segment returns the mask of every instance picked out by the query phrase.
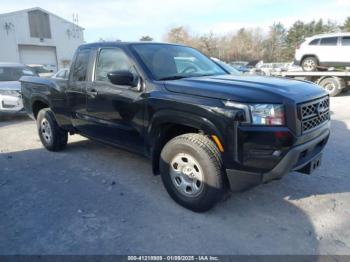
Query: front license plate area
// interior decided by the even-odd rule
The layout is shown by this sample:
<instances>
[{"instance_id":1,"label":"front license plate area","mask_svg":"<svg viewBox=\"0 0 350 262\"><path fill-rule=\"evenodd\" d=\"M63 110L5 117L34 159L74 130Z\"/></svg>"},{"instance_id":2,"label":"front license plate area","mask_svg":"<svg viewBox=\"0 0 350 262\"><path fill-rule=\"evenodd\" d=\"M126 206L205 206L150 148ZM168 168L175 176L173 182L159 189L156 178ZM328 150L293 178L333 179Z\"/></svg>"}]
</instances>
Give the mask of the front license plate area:
<instances>
[{"instance_id":1,"label":"front license plate area","mask_svg":"<svg viewBox=\"0 0 350 262\"><path fill-rule=\"evenodd\" d=\"M297 171L308 175L314 172L314 170L318 168L321 164L322 156L322 154L319 154L318 156L311 161L305 166L302 169L298 170Z\"/></svg>"}]
</instances>

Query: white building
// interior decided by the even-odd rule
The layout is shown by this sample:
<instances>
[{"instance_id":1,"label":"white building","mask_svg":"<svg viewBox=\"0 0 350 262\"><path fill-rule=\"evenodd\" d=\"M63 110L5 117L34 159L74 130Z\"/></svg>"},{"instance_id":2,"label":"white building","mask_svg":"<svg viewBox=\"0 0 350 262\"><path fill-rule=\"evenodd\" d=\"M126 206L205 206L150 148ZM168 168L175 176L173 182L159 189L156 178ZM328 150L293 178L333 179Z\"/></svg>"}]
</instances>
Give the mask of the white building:
<instances>
[{"instance_id":1,"label":"white building","mask_svg":"<svg viewBox=\"0 0 350 262\"><path fill-rule=\"evenodd\" d=\"M43 9L37 7L4 14L0 14L0 62L17 62L25 64L43 64L55 71L69 65L76 48L80 45L84 43L83 34L83 28L71 22L57 16Z\"/></svg>"}]
</instances>

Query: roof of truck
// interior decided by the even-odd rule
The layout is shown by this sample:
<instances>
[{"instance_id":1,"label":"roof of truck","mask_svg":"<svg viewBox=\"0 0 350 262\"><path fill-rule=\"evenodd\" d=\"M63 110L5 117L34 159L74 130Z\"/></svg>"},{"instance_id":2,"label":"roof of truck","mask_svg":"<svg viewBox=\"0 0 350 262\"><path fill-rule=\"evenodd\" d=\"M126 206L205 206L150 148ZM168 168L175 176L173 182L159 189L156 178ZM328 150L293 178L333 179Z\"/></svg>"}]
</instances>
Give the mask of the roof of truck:
<instances>
[{"instance_id":1,"label":"roof of truck","mask_svg":"<svg viewBox=\"0 0 350 262\"><path fill-rule=\"evenodd\" d=\"M114 41L110 41L108 42L95 42L81 45L79 48L89 48L87 47L93 48L107 46L117 46L136 45L141 45L152 44L167 45L182 46L184 45L171 43L161 42L143 41L136 42L138 41L132 42Z\"/></svg>"}]
</instances>

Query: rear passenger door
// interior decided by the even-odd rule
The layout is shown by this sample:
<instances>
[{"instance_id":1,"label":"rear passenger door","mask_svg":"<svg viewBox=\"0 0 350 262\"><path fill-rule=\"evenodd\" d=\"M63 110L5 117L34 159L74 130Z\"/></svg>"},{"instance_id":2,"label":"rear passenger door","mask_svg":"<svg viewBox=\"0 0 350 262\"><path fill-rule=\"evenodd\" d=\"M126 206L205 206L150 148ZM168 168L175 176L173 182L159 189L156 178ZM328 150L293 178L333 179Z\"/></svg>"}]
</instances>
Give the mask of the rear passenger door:
<instances>
[{"instance_id":1,"label":"rear passenger door","mask_svg":"<svg viewBox=\"0 0 350 262\"><path fill-rule=\"evenodd\" d=\"M343 36L342 38L341 36L340 47L340 51L342 55L342 59L339 61L344 63L344 65L349 66L350 66L350 36Z\"/></svg>"},{"instance_id":2,"label":"rear passenger door","mask_svg":"<svg viewBox=\"0 0 350 262\"><path fill-rule=\"evenodd\" d=\"M342 59L342 55L338 45L338 37L326 37L320 39L319 48L320 51L318 55L321 63L329 63L338 62Z\"/></svg>"},{"instance_id":3,"label":"rear passenger door","mask_svg":"<svg viewBox=\"0 0 350 262\"><path fill-rule=\"evenodd\" d=\"M70 112L70 116L72 120L72 124L81 132L85 132L88 127L86 121L83 116L85 115L86 111L86 88L91 85L91 77L88 76L91 71L90 65L91 49L79 49L76 54L74 61L75 61L71 68L71 73L69 77L66 91L67 101L67 106Z\"/></svg>"}]
</instances>

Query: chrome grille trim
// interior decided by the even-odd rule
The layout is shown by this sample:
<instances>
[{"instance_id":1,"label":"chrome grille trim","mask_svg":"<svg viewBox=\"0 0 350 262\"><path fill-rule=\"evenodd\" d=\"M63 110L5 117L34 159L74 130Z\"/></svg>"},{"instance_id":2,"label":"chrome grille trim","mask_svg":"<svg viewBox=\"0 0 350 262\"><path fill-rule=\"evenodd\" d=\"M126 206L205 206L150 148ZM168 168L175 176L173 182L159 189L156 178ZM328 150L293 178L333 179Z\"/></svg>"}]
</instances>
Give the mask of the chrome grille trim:
<instances>
[{"instance_id":1,"label":"chrome grille trim","mask_svg":"<svg viewBox=\"0 0 350 262\"><path fill-rule=\"evenodd\" d=\"M300 104L298 108L299 108L299 118L301 122L301 128L302 132L306 132L313 129L326 122L330 120L329 103L329 98L330 97L326 96L319 99Z\"/></svg>"}]
</instances>

